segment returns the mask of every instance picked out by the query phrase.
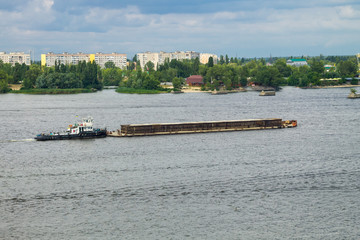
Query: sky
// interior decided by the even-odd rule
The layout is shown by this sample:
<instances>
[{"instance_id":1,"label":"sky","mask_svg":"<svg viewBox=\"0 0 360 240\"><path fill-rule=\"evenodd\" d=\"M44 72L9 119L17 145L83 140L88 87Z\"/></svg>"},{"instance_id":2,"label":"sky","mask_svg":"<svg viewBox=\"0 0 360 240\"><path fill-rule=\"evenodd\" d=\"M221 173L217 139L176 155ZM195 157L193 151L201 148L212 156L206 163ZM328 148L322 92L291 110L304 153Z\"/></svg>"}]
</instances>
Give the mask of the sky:
<instances>
[{"instance_id":1,"label":"sky","mask_svg":"<svg viewBox=\"0 0 360 240\"><path fill-rule=\"evenodd\" d=\"M40 54L49 52L60 53L64 52L75 53L79 52L90 53L102 52L107 53L126 53L130 59L138 52L150 51L154 52L191 51L221 55L227 54L231 57L305 56L332 55L353 55L360 52L360 0L243 0L130 0L0 0L0 51L11 52L32 52L36 60L40 60Z\"/></svg>"}]
</instances>

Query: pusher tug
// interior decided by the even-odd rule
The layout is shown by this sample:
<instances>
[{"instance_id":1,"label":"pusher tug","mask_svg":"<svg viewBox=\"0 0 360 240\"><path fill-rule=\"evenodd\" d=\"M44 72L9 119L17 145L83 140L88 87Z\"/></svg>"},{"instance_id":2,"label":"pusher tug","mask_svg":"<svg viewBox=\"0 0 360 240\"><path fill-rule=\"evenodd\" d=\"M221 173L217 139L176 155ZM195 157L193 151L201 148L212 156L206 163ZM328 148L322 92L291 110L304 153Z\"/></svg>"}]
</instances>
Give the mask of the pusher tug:
<instances>
[{"instance_id":1,"label":"pusher tug","mask_svg":"<svg viewBox=\"0 0 360 240\"><path fill-rule=\"evenodd\" d=\"M48 134L43 133L36 136L35 139L39 141L54 140L59 140L80 139L101 138L106 137L106 128L104 129L94 129L93 126L93 119L92 117L82 118L82 122L78 123L76 123L73 125L69 125L67 131L65 132L52 132Z\"/></svg>"}]
</instances>

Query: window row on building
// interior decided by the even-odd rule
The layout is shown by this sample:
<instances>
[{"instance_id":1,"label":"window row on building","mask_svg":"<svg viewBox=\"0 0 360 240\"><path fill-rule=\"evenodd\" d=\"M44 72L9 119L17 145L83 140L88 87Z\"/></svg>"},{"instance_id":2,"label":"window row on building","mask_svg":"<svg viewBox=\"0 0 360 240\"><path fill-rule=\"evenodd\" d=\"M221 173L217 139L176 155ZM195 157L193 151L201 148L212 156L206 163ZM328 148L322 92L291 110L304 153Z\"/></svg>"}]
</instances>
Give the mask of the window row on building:
<instances>
[{"instance_id":1,"label":"window row on building","mask_svg":"<svg viewBox=\"0 0 360 240\"><path fill-rule=\"evenodd\" d=\"M55 62L62 64L77 64L81 61L91 62L94 61L102 68L105 68L105 63L109 62L113 62L115 66L123 69L126 68L127 60L127 54L111 53L112 54L100 53L93 54L79 53L74 54L72 53L67 53L57 54L50 52L50 53L41 55L41 66L55 66Z\"/></svg>"},{"instance_id":2,"label":"window row on building","mask_svg":"<svg viewBox=\"0 0 360 240\"><path fill-rule=\"evenodd\" d=\"M8 53L4 52L0 52L0 61L1 59L3 63L9 63L13 65L15 65L15 63L23 64L24 62L26 65L30 65L31 63L31 59L30 54L27 54L23 52L12 52Z\"/></svg>"},{"instance_id":3,"label":"window row on building","mask_svg":"<svg viewBox=\"0 0 360 240\"><path fill-rule=\"evenodd\" d=\"M164 64L165 60L167 59L170 61L174 59L177 60L189 60L199 58L200 63L204 64L208 63L209 58L213 56L214 64L218 63L217 62L217 56L213 54L205 53L200 53L192 51L187 51L165 52L162 51L158 52L150 52L138 53L137 55L137 59L140 63L140 67L144 68L145 64L149 62L149 61L153 63L155 68L156 68L160 65Z\"/></svg>"}]
</instances>

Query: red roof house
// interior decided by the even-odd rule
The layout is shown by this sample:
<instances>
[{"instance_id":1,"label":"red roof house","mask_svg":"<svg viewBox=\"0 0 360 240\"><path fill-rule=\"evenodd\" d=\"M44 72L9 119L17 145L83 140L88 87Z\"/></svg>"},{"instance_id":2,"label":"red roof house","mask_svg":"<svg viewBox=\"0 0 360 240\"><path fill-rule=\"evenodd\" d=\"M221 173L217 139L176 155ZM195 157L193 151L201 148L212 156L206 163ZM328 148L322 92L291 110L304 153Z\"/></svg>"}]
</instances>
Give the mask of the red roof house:
<instances>
[{"instance_id":1,"label":"red roof house","mask_svg":"<svg viewBox=\"0 0 360 240\"><path fill-rule=\"evenodd\" d=\"M191 76L186 79L186 83L190 86L200 86L204 84L203 79L204 78L200 75L193 75Z\"/></svg>"}]
</instances>

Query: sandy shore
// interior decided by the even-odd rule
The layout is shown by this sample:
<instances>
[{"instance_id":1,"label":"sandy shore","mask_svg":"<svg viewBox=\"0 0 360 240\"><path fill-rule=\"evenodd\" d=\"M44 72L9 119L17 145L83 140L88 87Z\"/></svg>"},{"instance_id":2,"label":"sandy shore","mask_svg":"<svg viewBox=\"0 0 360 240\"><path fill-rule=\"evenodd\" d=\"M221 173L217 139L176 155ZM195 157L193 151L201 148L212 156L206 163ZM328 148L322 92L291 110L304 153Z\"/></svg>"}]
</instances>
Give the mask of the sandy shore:
<instances>
[{"instance_id":1,"label":"sandy shore","mask_svg":"<svg viewBox=\"0 0 360 240\"><path fill-rule=\"evenodd\" d=\"M9 87L13 90L20 90L22 86L22 84L9 84Z\"/></svg>"}]
</instances>

